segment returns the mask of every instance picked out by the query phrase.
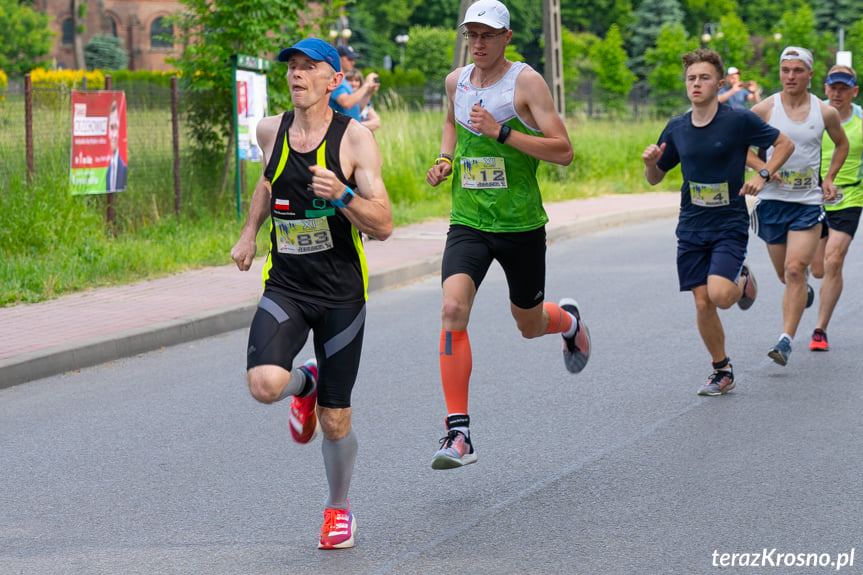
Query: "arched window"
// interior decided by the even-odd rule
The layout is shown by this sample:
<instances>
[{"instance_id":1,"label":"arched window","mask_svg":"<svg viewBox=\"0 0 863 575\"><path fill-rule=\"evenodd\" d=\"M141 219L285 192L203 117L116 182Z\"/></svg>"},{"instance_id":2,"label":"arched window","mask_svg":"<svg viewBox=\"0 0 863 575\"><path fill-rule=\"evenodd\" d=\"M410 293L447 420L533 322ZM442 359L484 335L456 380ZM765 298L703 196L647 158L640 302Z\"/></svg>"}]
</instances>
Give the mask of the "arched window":
<instances>
[{"instance_id":1,"label":"arched window","mask_svg":"<svg viewBox=\"0 0 863 575\"><path fill-rule=\"evenodd\" d=\"M108 18L110 25L111 36L118 37L117 28L117 23L115 19L110 17Z\"/></svg>"},{"instance_id":2,"label":"arched window","mask_svg":"<svg viewBox=\"0 0 863 575\"><path fill-rule=\"evenodd\" d=\"M150 32L151 48L173 48L173 26L163 17L158 17L152 21Z\"/></svg>"},{"instance_id":3,"label":"arched window","mask_svg":"<svg viewBox=\"0 0 863 575\"><path fill-rule=\"evenodd\" d=\"M73 19L70 17L63 20L61 25L62 35L62 45L72 45L74 42L74 24Z\"/></svg>"}]
</instances>

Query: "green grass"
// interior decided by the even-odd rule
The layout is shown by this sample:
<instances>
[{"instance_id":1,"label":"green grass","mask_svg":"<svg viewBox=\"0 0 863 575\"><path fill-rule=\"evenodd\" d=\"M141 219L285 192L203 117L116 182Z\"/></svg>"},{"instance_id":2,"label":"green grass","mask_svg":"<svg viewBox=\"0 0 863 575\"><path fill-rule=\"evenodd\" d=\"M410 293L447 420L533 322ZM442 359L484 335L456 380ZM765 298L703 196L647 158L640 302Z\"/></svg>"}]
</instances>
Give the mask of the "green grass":
<instances>
[{"instance_id":1,"label":"green grass","mask_svg":"<svg viewBox=\"0 0 863 575\"><path fill-rule=\"evenodd\" d=\"M68 195L69 115L49 110L35 110L38 119L48 123L47 136L37 131L36 176L27 182L22 128L23 107L8 101L0 111L0 271L0 305L34 302L93 287L122 284L207 266L231 264L229 253L243 223L237 218L233 173L229 174L227 187L220 189L223 158L211 158L209 162L195 162L184 156L181 172L183 199L180 217L174 215L173 171L170 148L170 117L159 111L129 111L130 173L128 191L114 195L115 225L106 225L106 196L72 196ZM543 164L539 174L545 200L552 201L619 193L639 193L652 190L643 179L640 155L646 145L656 140L665 122L580 121L569 126L576 156L569 168ZM431 188L425 181L425 173L438 153L444 112L409 112L395 106L380 111L384 126L375 133L383 159L383 173L397 226L449 215L450 198L448 185ZM243 203L245 208L261 164L246 164ZM676 189L681 182L678 169L663 182L662 189ZM258 238L260 255L268 248L268 228L265 224Z\"/></svg>"}]
</instances>

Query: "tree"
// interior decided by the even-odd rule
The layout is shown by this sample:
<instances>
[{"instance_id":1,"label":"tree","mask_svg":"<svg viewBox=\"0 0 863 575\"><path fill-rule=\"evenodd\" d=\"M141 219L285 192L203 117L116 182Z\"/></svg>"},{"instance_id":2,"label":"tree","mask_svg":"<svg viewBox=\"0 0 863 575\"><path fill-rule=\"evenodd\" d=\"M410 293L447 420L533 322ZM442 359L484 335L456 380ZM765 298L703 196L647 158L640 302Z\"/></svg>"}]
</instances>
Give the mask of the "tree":
<instances>
[{"instance_id":1,"label":"tree","mask_svg":"<svg viewBox=\"0 0 863 575\"><path fill-rule=\"evenodd\" d=\"M420 4L421 0L389 0L385 2L376 2L364 1L351 5L348 15L352 35L349 42L359 53L362 59L358 62L360 66L380 67L385 56L390 55L396 62L401 48L395 44L394 39L396 35L408 33L410 16ZM458 6L456 10L453 20L457 17Z\"/></svg>"},{"instance_id":2,"label":"tree","mask_svg":"<svg viewBox=\"0 0 863 575\"><path fill-rule=\"evenodd\" d=\"M570 0L561 3L561 18L563 27L575 31L592 33L598 36L604 34L611 24L616 23L622 30L626 30L632 19L632 2L628 0Z\"/></svg>"},{"instance_id":3,"label":"tree","mask_svg":"<svg viewBox=\"0 0 863 575\"><path fill-rule=\"evenodd\" d=\"M16 76L23 75L39 65L49 53L55 36L49 29L50 17L14 0L0 0L0 69L5 70L9 75Z\"/></svg>"},{"instance_id":4,"label":"tree","mask_svg":"<svg viewBox=\"0 0 863 575\"><path fill-rule=\"evenodd\" d=\"M725 66L734 66L743 70L743 76L745 80L753 79L748 70L743 69L750 63L754 53L754 49L745 25L736 14L732 13L722 17L719 21L719 25L706 47L713 49L719 53Z\"/></svg>"},{"instance_id":5,"label":"tree","mask_svg":"<svg viewBox=\"0 0 863 575\"><path fill-rule=\"evenodd\" d=\"M581 84L592 81L596 76L596 67L590 56L591 49L602 40L594 34L586 32L576 34L564 28L561 35L562 45L565 104L566 111L568 115L575 111L577 104L577 97Z\"/></svg>"},{"instance_id":6,"label":"tree","mask_svg":"<svg viewBox=\"0 0 863 575\"><path fill-rule=\"evenodd\" d=\"M824 32L826 31L835 32L841 27L848 29L863 16L863 4L857 0L812 0L812 6L816 20L818 30Z\"/></svg>"},{"instance_id":7,"label":"tree","mask_svg":"<svg viewBox=\"0 0 863 575\"><path fill-rule=\"evenodd\" d=\"M106 70L117 70L126 69L128 62L128 56L127 52L121 45L122 41L118 38L111 35L100 34L94 36L84 49L86 66L88 70L93 70L97 69Z\"/></svg>"},{"instance_id":8,"label":"tree","mask_svg":"<svg viewBox=\"0 0 863 575\"><path fill-rule=\"evenodd\" d=\"M307 3L302 0L183 0L187 9L172 18L186 47L182 57L167 60L181 70L181 84L185 93L184 104L191 136L199 152L217 152L233 144L233 95L231 57L237 53L273 58L280 48L293 44L307 35L299 27L299 17ZM284 74L274 73L270 76L284 81ZM284 72L283 65L276 66ZM278 21L278 28L272 25Z\"/></svg>"},{"instance_id":9,"label":"tree","mask_svg":"<svg viewBox=\"0 0 863 575\"><path fill-rule=\"evenodd\" d=\"M771 35L776 22L787 12L794 12L807 5L807 0L738 0L738 8L737 12L750 31L754 34L761 36Z\"/></svg>"},{"instance_id":10,"label":"tree","mask_svg":"<svg viewBox=\"0 0 863 575\"><path fill-rule=\"evenodd\" d=\"M846 32L844 45L844 49L858 55L858 59L863 53L863 17L854 23ZM855 63L851 63L859 67L859 62Z\"/></svg>"},{"instance_id":11,"label":"tree","mask_svg":"<svg viewBox=\"0 0 863 575\"><path fill-rule=\"evenodd\" d=\"M629 69L636 74L638 78L645 78L649 70L644 61L644 55L648 49L656 45L656 40L664 23L681 23L683 19L683 13L677 0L643 0L636 11L630 29L632 34L629 43Z\"/></svg>"},{"instance_id":12,"label":"tree","mask_svg":"<svg viewBox=\"0 0 863 575\"><path fill-rule=\"evenodd\" d=\"M703 33L705 24L718 23L723 16L730 14L734 14L738 8L736 0L681 0L682 8L684 15L684 27L693 35L698 37Z\"/></svg>"},{"instance_id":13,"label":"tree","mask_svg":"<svg viewBox=\"0 0 863 575\"><path fill-rule=\"evenodd\" d=\"M645 62L650 68L647 79L658 112L663 115L670 115L679 113L688 106L684 85L684 72L681 60L682 55L698 47L698 40L689 38L682 24L683 23L666 23L661 29L656 43L656 47L648 49L645 55Z\"/></svg>"},{"instance_id":14,"label":"tree","mask_svg":"<svg viewBox=\"0 0 863 575\"><path fill-rule=\"evenodd\" d=\"M441 89L446 76L451 70L456 31L452 28L442 28L422 26L412 26L409 31L409 43L406 50L405 69L417 69L423 74L427 87Z\"/></svg>"},{"instance_id":15,"label":"tree","mask_svg":"<svg viewBox=\"0 0 863 575\"><path fill-rule=\"evenodd\" d=\"M73 26L73 35L74 59L75 67L80 70L85 68L85 59L83 37L86 32L86 28L85 24L88 7L86 0L70 0L70 8Z\"/></svg>"},{"instance_id":16,"label":"tree","mask_svg":"<svg viewBox=\"0 0 863 575\"><path fill-rule=\"evenodd\" d=\"M600 93L610 111L621 112L624 108L625 101L637 77L626 67L626 54L619 28L616 24L612 24L604 40L594 46L590 53L591 59L595 62Z\"/></svg>"}]
</instances>

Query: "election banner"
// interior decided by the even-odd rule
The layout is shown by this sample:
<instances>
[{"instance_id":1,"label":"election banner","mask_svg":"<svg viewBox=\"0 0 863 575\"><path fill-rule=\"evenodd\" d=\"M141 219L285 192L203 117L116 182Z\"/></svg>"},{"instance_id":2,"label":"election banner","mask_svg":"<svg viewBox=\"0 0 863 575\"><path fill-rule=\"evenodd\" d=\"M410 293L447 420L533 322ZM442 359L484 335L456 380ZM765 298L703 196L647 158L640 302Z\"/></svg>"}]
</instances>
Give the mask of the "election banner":
<instances>
[{"instance_id":1,"label":"election banner","mask_svg":"<svg viewBox=\"0 0 863 575\"><path fill-rule=\"evenodd\" d=\"M70 183L71 193L77 195L111 193L126 190L128 167L126 108L125 93L121 91L72 91L72 138L70 168Z\"/></svg>"}]
</instances>

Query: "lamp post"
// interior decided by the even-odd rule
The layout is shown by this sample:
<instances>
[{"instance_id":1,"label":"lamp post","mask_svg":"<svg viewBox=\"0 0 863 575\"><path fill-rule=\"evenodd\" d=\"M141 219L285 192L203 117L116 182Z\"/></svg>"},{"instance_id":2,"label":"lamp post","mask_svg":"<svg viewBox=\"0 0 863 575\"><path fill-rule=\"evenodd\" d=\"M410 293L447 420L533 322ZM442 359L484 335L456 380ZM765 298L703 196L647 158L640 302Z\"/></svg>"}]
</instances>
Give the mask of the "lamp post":
<instances>
[{"instance_id":1,"label":"lamp post","mask_svg":"<svg viewBox=\"0 0 863 575\"><path fill-rule=\"evenodd\" d=\"M409 40L409 36L406 34L400 34L395 37L395 41L400 47L400 68L404 68L405 48L406 45Z\"/></svg>"},{"instance_id":2,"label":"lamp post","mask_svg":"<svg viewBox=\"0 0 863 575\"><path fill-rule=\"evenodd\" d=\"M703 26L703 32L701 37L702 45L705 46L712 40L714 36L718 39L721 39L724 35L721 31L717 31L718 24L714 23L705 23Z\"/></svg>"},{"instance_id":3,"label":"lamp post","mask_svg":"<svg viewBox=\"0 0 863 575\"><path fill-rule=\"evenodd\" d=\"M329 36L332 43L337 46L340 45L347 45L352 33L352 32L348 26L348 22L346 17L340 16L337 23L337 27L329 29Z\"/></svg>"}]
</instances>

